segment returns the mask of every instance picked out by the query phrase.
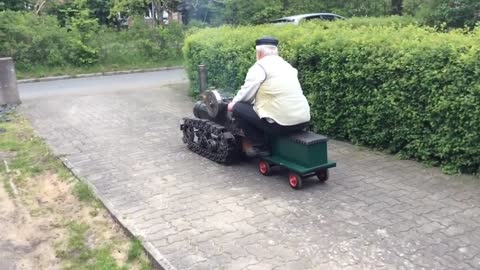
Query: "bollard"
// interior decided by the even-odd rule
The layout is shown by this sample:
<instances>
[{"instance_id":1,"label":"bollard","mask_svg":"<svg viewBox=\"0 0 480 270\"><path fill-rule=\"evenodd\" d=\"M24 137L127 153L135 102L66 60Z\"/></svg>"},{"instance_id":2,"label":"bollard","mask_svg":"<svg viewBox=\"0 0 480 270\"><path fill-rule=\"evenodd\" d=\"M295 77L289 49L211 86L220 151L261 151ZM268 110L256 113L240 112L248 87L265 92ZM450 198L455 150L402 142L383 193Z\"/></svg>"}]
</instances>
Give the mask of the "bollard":
<instances>
[{"instance_id":1,"label":"bollard","mask_svg":"<svg viewBox=\"0 0 480 270\"><path fill-rule=\"evenodd\" d=\"M15 70L14 63L12 58L0 58L0 105L17 105L21 104L17 86L17 83Z\"/></svg>"},{"instance_id":2,"label":"bollard","mask_svg":"<svg viewBox=\"0 0 480 270\"><path fill-rule=\"evenodd\" d=\"M207 69L206 65L199 65L199 75L200 89L200 93L202 93L207 89L208 85Z\"/></svg>"}]
</instances>

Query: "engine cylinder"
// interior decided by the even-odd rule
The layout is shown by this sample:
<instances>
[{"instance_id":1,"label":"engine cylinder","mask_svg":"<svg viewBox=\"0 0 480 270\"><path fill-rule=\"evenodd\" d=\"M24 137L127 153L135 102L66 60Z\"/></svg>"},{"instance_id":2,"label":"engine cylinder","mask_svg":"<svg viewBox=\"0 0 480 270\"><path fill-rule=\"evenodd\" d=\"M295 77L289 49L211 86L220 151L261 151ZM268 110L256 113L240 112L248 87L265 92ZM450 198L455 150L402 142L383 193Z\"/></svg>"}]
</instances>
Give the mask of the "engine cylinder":
<instances>
[{"instance_id":1,"label":"engine cylinder","mask_svg":"<svg viewBox=\"0 0 480 270\"><path fill-rule=\"evenodd\" d=\"M201 101L197 101L194 106L193 111L193 113L196 118L203 119L210 119L206 104Z\"/></svg>"}]
</instances>

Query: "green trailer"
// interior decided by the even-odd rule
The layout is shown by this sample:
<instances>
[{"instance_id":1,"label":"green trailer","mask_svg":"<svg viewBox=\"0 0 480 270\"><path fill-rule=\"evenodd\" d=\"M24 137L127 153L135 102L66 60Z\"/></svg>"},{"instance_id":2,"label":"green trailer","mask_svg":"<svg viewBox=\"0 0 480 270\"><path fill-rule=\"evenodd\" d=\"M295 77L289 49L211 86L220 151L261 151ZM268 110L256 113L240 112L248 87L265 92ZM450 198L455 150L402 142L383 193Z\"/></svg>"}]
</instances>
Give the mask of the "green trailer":
<instances>
[{"instance_id":1,"label":"green trailer","mask_svg":"<svg viewBox=\"0 0 480 270\"><path fill-rule=\"evenodd\" d=\"M276 166L280 166L289 170L288 178L290 186L295 189L302 189L303 179L308 177L315 176L322 182L327 181L329 177L329 169L337 166L336 162L328 159L328 150L327 146L328 138L322 135L317 134L310 131L304 131L290 136L274 137L270 137L271 155L267 157L263 157L258 163L258 168L261 174L267 176L271 174L272 167Z\"/></svg>"}]
</instances>

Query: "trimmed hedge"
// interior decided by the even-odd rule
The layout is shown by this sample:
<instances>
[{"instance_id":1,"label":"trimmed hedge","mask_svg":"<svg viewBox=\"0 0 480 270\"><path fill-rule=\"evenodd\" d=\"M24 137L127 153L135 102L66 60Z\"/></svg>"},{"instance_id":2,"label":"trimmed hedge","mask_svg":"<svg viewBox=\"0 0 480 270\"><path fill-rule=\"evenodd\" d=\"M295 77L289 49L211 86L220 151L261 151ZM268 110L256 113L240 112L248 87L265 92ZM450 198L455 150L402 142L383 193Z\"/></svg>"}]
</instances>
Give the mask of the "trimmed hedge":
<instances>
[{"instance_id":1,"label":"trimmed hedge","mask_svg":"<svg viewBox=\"0 0 480 270\"><path fill-rule=\"evenodd\" d=\"M285 26L225 27L202 30L188 37L185 42L184 54L193 92L198 90L198 79L197 64L208 64L210 85L234 92L242 85L247 70L255 62L254 40L263 35L273 35L281 40L280 51L282 56L298 69L302 85L312 107L312 120L316 131L330 136L379 149L385 149L406 158L411 158L443 168L445 172L478 173L480 164L480 30L467 33L459 32L441 33L409 23L388 23L389 19L369 20L364 19L351 23L307 23L301 26Z\"/></svg>"},{"instance_id":2,"label":"trimmed hedge","mask_svg":"<svg viewBox=\"0 0 480 270\"><path fill-rule=\"evenodd\" d=\"M183 51L186 66L192 85L192 92L197 92L199 88L198 82L197 65L201 63L209 64L210 82L213 86L225 88L231 91L236 91L243 82L245 74L255 60L254 40L263 35L269 35L273 33L281 40L281 55L288 61L295 65L298 47L303 43L308 41L310 33L327 31L329 29L336 29L340 28L353 29L378 26L388 26L395 29L417 24L412 17L393 16L382 18L353 18L345 21L306 23L300 27L291 25L277 26L258 26L252 27L246 26L233 28L228 26L203 29L187 37L184 44Z\"/></svg>"}]
</instances>

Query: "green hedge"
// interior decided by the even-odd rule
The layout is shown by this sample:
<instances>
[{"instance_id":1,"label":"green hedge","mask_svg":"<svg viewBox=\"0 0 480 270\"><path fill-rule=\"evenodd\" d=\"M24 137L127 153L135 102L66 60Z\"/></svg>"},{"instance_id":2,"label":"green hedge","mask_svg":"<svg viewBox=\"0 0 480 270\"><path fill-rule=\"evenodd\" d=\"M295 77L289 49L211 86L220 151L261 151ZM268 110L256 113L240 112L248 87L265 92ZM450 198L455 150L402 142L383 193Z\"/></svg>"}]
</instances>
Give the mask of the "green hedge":
<instances>
[{"instance_id":1,"label":"green hedge","mask_svg":"<svg viewBox=\"0 0 480 270\"><path fill-rule=\"evenodd\" d=\"M238 90L248 69L255 62L254 40L263 35L273 35L281 39L280 51L283 57L298 69L301 82L312 107L313 123L316 131L330 136L379 149L385 149L407 158L411 158L443 168L447 172L478 173L480 164L480 30L468 33L457 32L441 33L409 23L388 23L388 18L370 21L360 19L353 23L308 23L301 26L287 26L225 27L202 30L186 38L184 49L187 70L192 83L192 91L198 91L197 65L201 63L208 65L210 85L230 91Z\"/></svg>"}]
</instances>

